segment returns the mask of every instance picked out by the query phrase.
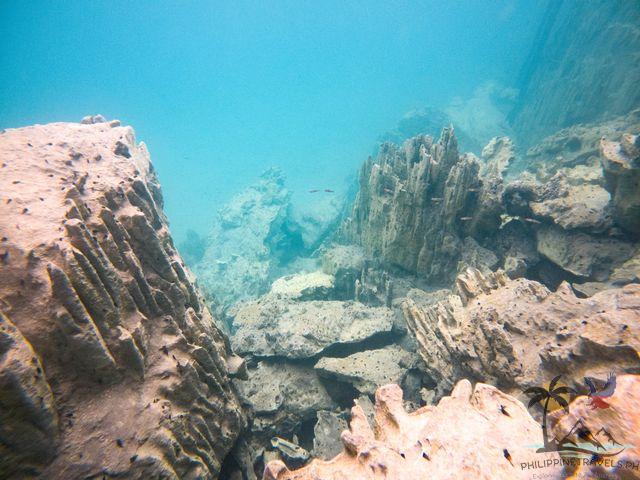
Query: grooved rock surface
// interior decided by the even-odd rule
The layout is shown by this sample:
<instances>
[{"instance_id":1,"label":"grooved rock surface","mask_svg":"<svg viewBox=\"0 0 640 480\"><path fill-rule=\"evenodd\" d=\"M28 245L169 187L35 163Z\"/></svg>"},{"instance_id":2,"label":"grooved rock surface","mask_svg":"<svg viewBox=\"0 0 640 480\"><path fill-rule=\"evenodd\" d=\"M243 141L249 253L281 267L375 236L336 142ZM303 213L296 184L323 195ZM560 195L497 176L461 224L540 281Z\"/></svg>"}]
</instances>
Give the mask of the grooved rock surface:
<instances>
[{"instance_id":1,"label":"grooved rock surface","mask_svg":"<svg viewBox=\"0 0 640 480\"><path fill-rule=\"evenodd\" d=\"M390 144L383 145L375 161L370 158L361 168L359 190L350 215L342 224L340 234L343 241L360 245L367 256L378 259L386 266L401 269L436 284L449 284L454 280L458 262L466 248L463 242L464 237L478 237L493 236L500 225L500 215L503 210L501 199L503 184L502 173L514 156L510 139L497 137L485 150L486 157L483 162L472 154L459 155L456 138L452 129L445 128L437 142L428 136L418 136L408 140L400 147Z\"/></svg>"},{"instance_id":2,"label":"grooved rock surface","mask_svg":"<svg viewBox=\"0 0 640 480\"><path fill-rule=\"evenodd\" d=\"M542 442L541 426L533 420L521 402L489 385L477 384L473 389L469 381L461 380L449 396L441 399L437 406L427 406L409 414L405 411L402 401L402 390L396 385L386 385L376 392L375 417L373 429L360 406L352 407L350 428L341 434L344 451L330 461L315 460L301 469L290 472L281 461L271 461L265 469L264 480L313 480L374 479L383 478L391 480L420 479L511 479L529 478L530 472L522 471L519 463L548 458L552 460L558 458L557 453L537 454L529 446ZM544 468L535 473L545 473ZM508 414L502 413L501 406Z\"/></svg>"},{"instance_id":3,"label":"grooved rock surface","mask_svg":"<svg viewBox=\"0 0 640 480\"><path fill-rule=\"evenodd\" d=\"M230 386L226 361L231 352L174 247L163 212L160 188L144 143L136 144L133 129L93 116L81 124L59 123L7 130L0 134L0 271L0 477L61 479L80 478L215 478L244 422L238 400Z\"/></svg>"},{"instance_id":4,"label":"grooved rock surface","mask_svg":"<svg viewBox=\"0 0 640 480\"><path fill-rule=\"evenodd\" d=\"M249 303L239 309L234 319L234 326L237 330L232 339L233 348L242 354L250 354L258 357L269 356L279 356L294 359L310 358L322 353L327 347L358 343L378 335L392 332L394 311L384 307L369 307L353 301L309 301L293 303L268 295L257 301Z\"/></svg>"},{"instance_id":5,"label":"grooved rock surface","mask_svg":"<svg viewBox=\"0 0 640 480\"><path fill-rule=\"evenodd\" d=\"M620 115L640 106L640 92L637 88L637 80L640 76L640 9L637 3L623 0L596 0L588 2L549 2L536 39L532 44L531 52L520 75L521 81L515 86L520 91L517 102L508 120L522 141L529 146L540 140L544 136L558 129L585 122L602 121L613 115Z\"/></svg>"},{"instance_id":6,"label":"grooved rock surface","mask_svg":"<svg viewBox=\"0 0 640 480\"><path fill-rule=\"evenodd\" d=\"M603 377L615 364L617 371L636 372L640 366L640 284L629 284L624 287L606 290L585 299L578 298L566 282L553 293L540 283L525 279L509 280L502 271L485 276L475 269L457 277L456 286L458 294L436 304L423 305L415 298L408 298L403 305L405 318L418 343L418 351L424 358L427 371L442 391L447 391L453 379L466 377L494 384L508 392L518 393L530 386L539 385L561 372L570 386L582 389L582 376Z\"/></svg>"}]
</instances>

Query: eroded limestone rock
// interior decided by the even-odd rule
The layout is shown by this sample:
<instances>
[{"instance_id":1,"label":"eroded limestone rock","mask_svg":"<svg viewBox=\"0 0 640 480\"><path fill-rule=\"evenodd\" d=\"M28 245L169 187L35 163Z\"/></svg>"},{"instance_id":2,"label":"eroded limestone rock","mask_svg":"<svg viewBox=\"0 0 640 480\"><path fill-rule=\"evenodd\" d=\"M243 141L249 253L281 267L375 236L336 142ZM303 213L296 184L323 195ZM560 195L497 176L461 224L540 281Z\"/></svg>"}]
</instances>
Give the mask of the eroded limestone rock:
<instances>
[{"instance_id":1,"label":"eroded limestone rock","mask_svg":"<svg viewBox=\"0 0 640 480\"><path fill-rule=\"evenodd\" d=\"M316 460L299 470L289 471L283 463L278 461L270 462L265 469L264 480L361 479L387 478L392 480L423 478L427 474L429 479L470 478L505 479L528 478L529 473L521 470L520 463L542 458L558 459L557 453L537 454L529 447L542 441L541 429L519 401L489 385L477 384L474 388L466 379L458 383L450 396L441 399L437 406L428 406L408 414L403 407L402 390L396 385L386 385L376 392L375 421L373 429L359 405L352 408L350 428L341 434L344 451L330 461ZM544 468L536 473L547 473Z\"/></svg>"},{"instance_id":2,"label":"eroded limestone rock","mask_svg":"<svg viewBox=\"0 0 640 480\"><path fill-rule=\"evenodd\" d=\"M474 269L457 278L457 294L436 304L421 306L415 298L406 300L403 306L406 320L418 343L418 353L424 357L426 370L442 392L451 387L453 380L464 377L485 381L517 394L529 386L542 384L560 372L564 372L566 381L574 387L582 384L582 376L605 375L613 363L621 371L634 371L639 367L640 331L637 326L640 315L640 285L634 284L601 292L588 299L577 298L569 285L564 283L553 293L538 282L524 279L510 280L501 272L486 276Z\"/></svg>"},{"instance_id":3,"label":"eroded limestone rock","mask_svg":"<svg viewBox=\"0 0 640 480\"><path fill-rule=\"evenodd\" d=\"M452 280L460 254L463 238L478 227L473 221L476 210L484 212L483 202L478 200L482 195L482 185L478 175L481 165L477 158L469 154L459 156L455 137L452 130L444 129L438 142L427 136L420 136L407 140L401 148L391 144L383 145L375 161L369 158L360 171L360 188L351 213L342 226L342 237L362 246L367 256L378 259L388 266L397 267L430 281L447 283ZM499 216L491 221L483 220L480 224L499 223ZM487 212L494 209L488 205Z\"/></svg>"},{"instance_id":4,"label":"eroded limestone rock","mask_svg":"<svg viewBox=\"0 0 640 480\"><path fill-rule=\"evenodd\" d=\"M407 371L415 366L417 362L417 355L407 351L396 345L391 345L380 349L358 352L343 358L324 357L317 362L314 367L319 374L331 380L336 380L352 384L357 391L363 394L373 395L378 387L391 383L402 384Z\"/></svg>"},{"instance_id":5,"label":"eroded limestone rock","mask_svg":"<svg viewBox=\"0 0 640 480\"><path fill-rule=\"evenodd\" d=\"M0 398L3 405L0 432L2 439L0 477L63 479L108 476L133 478L215 478L244 423L238 400L230 385L226 360L231 352L172 242L162 208L161 191L144 143L136 143L132 128L94 117L77 124L61 123L6 130L0 138L0 156L3 162L0 189L2 273L0 277L0 308L3 313L0 335Z\"/></svg>"}]
</instances>

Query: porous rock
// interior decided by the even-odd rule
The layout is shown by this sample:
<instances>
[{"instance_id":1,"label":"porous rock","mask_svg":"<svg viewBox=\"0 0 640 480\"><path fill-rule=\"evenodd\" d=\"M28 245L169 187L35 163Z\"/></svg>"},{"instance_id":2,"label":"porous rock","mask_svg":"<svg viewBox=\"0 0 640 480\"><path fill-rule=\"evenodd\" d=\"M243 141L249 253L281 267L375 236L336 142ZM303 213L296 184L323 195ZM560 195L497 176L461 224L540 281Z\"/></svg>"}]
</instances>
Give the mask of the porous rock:
<instances>
[{"instance_id":1,"label":"porous rock","mask_svg":"<svg viewBox=\"0 0 640 480\"><path fill-rule=\"evenodd\" d=\"M359 392L363 394L373 395L378 387L391 383L401 384L408 370L414 367L417 361L417 355L407 351L396 345L390 345L381 349L361 351L343 358L322 357L313 367L321 375L329 379L349 383Z\"/></svg>"},{"instance_id":2,"label":"porous rock","mask_svg":"<svg viewBox=\"0 0 640 480\"><path fill-rule=\"evenodd\" d=\"M319 478L330 480L350 478L367 479L384 478L396 480L425 478L438 479L462 478L467 479L506 479L528 478L529 473L521 469L520 464L542 458L558 459L557 453L537 454L529 447L542 441L541 429L518 400L489 385L478 384L474 387L466 380L461 380L449 396L441 399L437 406L427 406L408 414L403 407L402 389L393 384L382 387L376 392L375 419L373 429L359 405L352 408L350 427L341 434L344 451L329 461L315 460L300 470L290 471L279 461L270 462L265 469L264 480L310 480ZM544 473L547 469L541 469L536 473Z\"/></svg>"},{"instance_id":3,"label":"porous rock","mask_svg":"<svg viewBox=\"0 0 640 480\"><path fill-rule=\"evenodd\" d=\"M63 479L102 476L140 478L216 478L244 422L239 403L229 381L225 359L231 352L174 246L162 210L162 194L145 144L136 142L132 128L94 118L78 123L58 123L6 130L0 138L0 157L4 160L0 177L0 219L2 267L0 278L0 307L3 312L0 329L0 401L4 406L1 414L0 477Z\"/></svg>"},{"instance_id":4,"label":"porous rock","mask_svg":"<svg viewBox=\"0 0 640 480\"><path fill-rule=\"evenodd\" d=\"M370 158L362 167L360 174L360 187L350 215L341 226L341 235L345 240L362 246L367 256L378 259L386 265L395 267L433 282L448 283L453 279L460 253L463 238L476 228L472 225L482 187L478 174L481 164L472 154L459 155L454 130L445 128L437 143L430 136L418 136L406 141L401 148L391 144L382 145L375 162Z\"/></svg>"},{"instance_id":5,"label":"porous rock","mask_svg":"<svg viewBox=\"0 0 640 480\"><path fill-rule=\"evenodd\" d=\"M465 377L488 382L517 395L531 385L540 385L560 372L564 372L566 382L575 387L581 385L583 375L605 375L613 362L620 371L635 371L640 365L637 352L640 348L640 285L634 284L603 291L587 299L578 298L568 284L564 282L554 293L538 282L525 279L510 280L501 271L486 276L476 270L469 270L457 278L457 294L436 304L420 305L415 298L408 298L403 305L405 318L418 343L418 352L425 361L425 368L441 392L451 387L454 379Z\"/></svg>"}]
</instances>

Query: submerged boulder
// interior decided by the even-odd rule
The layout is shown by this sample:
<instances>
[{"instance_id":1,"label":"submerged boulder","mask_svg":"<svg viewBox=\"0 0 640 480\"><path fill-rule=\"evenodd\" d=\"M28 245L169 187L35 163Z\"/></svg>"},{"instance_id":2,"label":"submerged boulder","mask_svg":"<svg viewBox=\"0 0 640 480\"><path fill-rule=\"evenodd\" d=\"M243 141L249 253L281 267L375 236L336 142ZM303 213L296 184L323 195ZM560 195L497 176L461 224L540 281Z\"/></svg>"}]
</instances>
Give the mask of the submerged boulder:
<instances>
[{"instance_id":1,"label":"submerged boulder","mask_svg":"<svg viewBox=\"0 0 640 480\"><path fill-rule=\"evenodd\" d=\"M337 381L351 384L361 394L373 395L378 387L391 383L402 384L407 371L416 365L418 358L416 354L409 352L396 345L391 345L380 349L360 351L343 358L323 357L314 366L315 370L322 376L327 378L331 381Z\"/></svg>"},{"instance_id":2,"label":"submerged boulder","mask_svg":"<svg viewBox=\"0 0 640 480\"><path fill-rule=\"evenodd\" d=\"M275 168L264 173L258 182L236 196L218 212L207 241L205 250L200 261L193 267L203 291L210 302L219 302L222 306L227 307L240 300L257 297L266 291L271 281L273 262L278 262L276 248L287 249L285 242L289 240L283 232L290 196L284 185L284 174Z\"/></svg>"},{"instance_id":3,"label":"submerged boulder","mask_svg":"<svg viewBox=\"0 0 640 480\"><path fill-rule=\"evenodd\" d=\"M424 358L426 371L437 384L440 391L446 391L455 379L464 377L487 381L511 392L519 392L532 385L538 385L564 371L568 385L575 387L582 384L583 375L605 375L614 363L618 371L636 371L640 366L640 359L636 353L640 348L640 285L632 284L600 292L587 299L578 298L568 284L564 282L554 293L538 282L525 279L510 280L501 272L485 276L476 270L470 270L457 278L458 294L436 304L421 305L415 297L405 301L403 308L406 320L418 343L418 353Z\"/></svg>"},{"instance_id":4,"label":"submerged boulder","mask_svg":"<svg viewBox=\"0 0 640 480\"><path fill-rule=\"evenodd\" d=\"M173 244L164 214L160 187L145 144L136 142L133 129L92 116L81 123L58 123L6 130L0 136L0 156L2 160L0 219L1 245L0 320L0 478L33 478L62 479L104 476L138 479L157 478L218 478L225 458L244 425L244 416L230 380L231 371L240 372L239 364Z\"/></svg>"}]
</instances>

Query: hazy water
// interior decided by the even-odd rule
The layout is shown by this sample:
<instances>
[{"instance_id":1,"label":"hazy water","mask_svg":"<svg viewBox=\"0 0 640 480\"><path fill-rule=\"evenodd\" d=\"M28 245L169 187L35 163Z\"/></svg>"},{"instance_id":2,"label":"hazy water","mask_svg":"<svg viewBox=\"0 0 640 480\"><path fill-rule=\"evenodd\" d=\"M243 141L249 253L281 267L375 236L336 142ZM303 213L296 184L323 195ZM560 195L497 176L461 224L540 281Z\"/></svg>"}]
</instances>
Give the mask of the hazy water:
<instances>
[{"instance_id":1,"label":"hazy water","mask_svg":"<svg viewBox=\"0 0 640 480\"><path fill-rule=\"evenodd\" d=\"M78 121L87 114L99 113L131 125L149 146L162 183L172 229L179 242L190 227L204 234L215 209L269 166L280 166L286 173L296 202L309 201L308 188L340 188L374 147L377 137L394 126L405 112L428 105L446 107L454 97L470 98L477 87L491 81L512 86L540 21L546 2L533 0L468 0L462 1L383 1L127 2L123 1L1 2L0 11L0 129L56 121Z\"/></svg>"}]
</instances>

